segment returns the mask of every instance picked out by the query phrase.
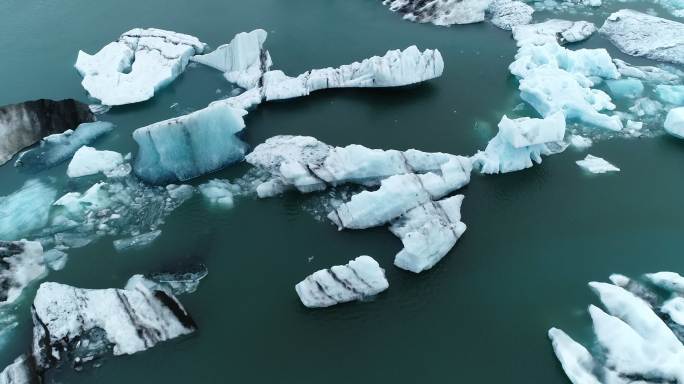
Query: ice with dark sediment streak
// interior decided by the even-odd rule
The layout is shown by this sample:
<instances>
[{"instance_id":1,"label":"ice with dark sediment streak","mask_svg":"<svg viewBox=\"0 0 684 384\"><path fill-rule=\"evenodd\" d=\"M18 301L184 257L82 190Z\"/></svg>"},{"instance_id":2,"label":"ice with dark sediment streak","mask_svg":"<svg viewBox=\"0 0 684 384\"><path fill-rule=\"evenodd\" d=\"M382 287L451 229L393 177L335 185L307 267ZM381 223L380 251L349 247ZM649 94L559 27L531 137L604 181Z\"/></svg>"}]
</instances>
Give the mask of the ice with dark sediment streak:
<instances>
[{"instance_id":1,"label":"ice with dark sediment streak","mask_svg":"<svg viewBox=\"0 0 684 384\"><path fill-rule=\"evenodd\" d=\"M243 159L248 146L236 136L245 126L243 117L247 112L217 104L213 104L203 109L186 115L152 124L134 131L133 136L139 148L134 164L134 173L148 184L166 184L190 179L222 168Z\"/></svg>"},{"instance_id":2,"label":"ice with dark sediment streak","mask_svg":"<svg viewBox=\"0 0 684 384\"><path fill-rule=\"evenodd\" d=\"M679 64L684 64L684 23L666 19L628 9L624 9L609 15L599 32L605 36L619 49L623 52L630 55L644 57L655 60Z\"/></svg>"},{"instance_id":3,"label":"ice with dark sediment streak","mask_svg":"<svg viewBox=\"0 0 684 384\"><path fill-rule=\"evenodd\" d=\"M272 63L269 53L265 50L263 46L267 36L267 32L261 29L257 29L248 33L244 32L237 34L230 43L219 46L216 50L206 54L193 56L191 60L211 67L219 70L224 73L224 77L230 82L234 83L245 89L250 89L259 86L260 80L264 72L268 71Z\"/></svg>"},{"instance_id":4,"label":"ice with dark sediment streak","mask_svg":"<svg viewBox=\"0 0 684 384\"><path fill-rule=\"evenodd\" d=\"M598 346L590 352L563 332L554 328L548 332L553 344L555 353L568 377L574 384L615 383L650 383L681 382L684 378L684 348L680 321L684 320L683 290L684 280L679 274L671 272L660 272L655 274L648 274L642 282L620 275L613 275L609 278L613 284L593 282L589 284L599 297L605 310L591 304L589 309Z\"/></svg>"},{"instance_id":5,"label":"ice with dark sediment streak","mask_svg":"<svg viewBox=\"0 0 684 384\"><path fill-rule=\"evenodd\" d=\"M48 224L51 207L57 196L57 191L50 185L46 182L35 179L29 179L18 191L6 196L0 196L0 240L5 240L10 241L28 237L44 227Z\"/></svg>"},{"instance_id":6,"label":"ice with dark sediment streak","mask_svg":"<svg viewBox=\"0 0 684 384\"><path fill-rule=\"evenodd\" d=\"M72 99L56 101L45 99L39 99L0 107L0 165L4 164L13 156L21 150L36 143L42 139L50 135L62 133L68 130L75 129L79 124L94 121L94 116L87 105Z\"/></svg>"},{"instance_id":7,"label":"ice with dark sediment streak","mask_svg":"<svg viewBox=\"0 0 684 384\"><path fill-rule=\"evenodd\" d=\"M391 11L402 14L404 19L416 22L425 23L430 23L442 26L448 26L456 24L467 24L480 22L485 19L485 11L493 1L491 0L389 0L384 0L384 4L388 6Z\"/></svg>"},{"instance_id":8,"label":"ice with dark sediment streak","mask_svg":"<svg viewBox=\"0 0 684 384\"><path fill-rule=\"evenodd\" d=\"M358 257L347 264L317 271L296 285L295 289L300 299L305 306L311 308L327 307L341 303L365 299L376 295L385 290L389 287L384 271L374 259L366 255Z\"/></svg>"},{"instance_id":9,"label":"ice with dark sediment streak","mask_svg":"<svg viewBox=\"0 0 684 384\"><path fill-rule=\"evenodd\" d=\"M195 322L172 293L153 284L148 284L145 278L137 275L131 278L125 289L83 289L52 282L42 283L36 294L32 308L34 326L33 347L33 356L38 367L43 370L60 365L68 360L72 360L77 364L85 363L110 352L115 356L132 354L149 349L159 343L192 333L197 329Z\"/></svg>"},{"instance_id":10,"label":"ice with dark sediment streak","mask_svg":"<svg viewBox=\"0 0 684 384\"><path fill-rule=\"evenodd\" d=\"M88 92L90 96L100 101L102 105L113 106L140 102L152 98L156 91L172 82L184 71L191 57L204 52L206 45L193 36L152 28L147 29L135 28L121 35L117 41L108 44L94 55L79 51L75 67L83 78L82 85Z\"/></svg>"},{"instance_id":11,"label":"ice with dark sediment streak","mask_svg":"<svg viewBox=\"0 0 684 384\"><path fill-rule=\"evenodd\" d=\"M0 305L2 305L14 302L28 285L34 281L43 277L47 274L47 270L44 264L43 249L40 243L26 240L18 241L0 241Z\"/></svg>"},{"instance_id":12,"label":"ice with dark sediment streak","mask_svg":"<svg viewBox=\"0 0 684 384\"><path fill-rule=\"evenodd\" d=\"M33 171L41 171L55 166L70 159L80 147L91 144L99 138L113 130L114 125L106 122L81 123L75 130L68 130L63 133L50 135L44 138L37 147L25 151L19 154L14 166Z\"/></svg>"}]
</instances>

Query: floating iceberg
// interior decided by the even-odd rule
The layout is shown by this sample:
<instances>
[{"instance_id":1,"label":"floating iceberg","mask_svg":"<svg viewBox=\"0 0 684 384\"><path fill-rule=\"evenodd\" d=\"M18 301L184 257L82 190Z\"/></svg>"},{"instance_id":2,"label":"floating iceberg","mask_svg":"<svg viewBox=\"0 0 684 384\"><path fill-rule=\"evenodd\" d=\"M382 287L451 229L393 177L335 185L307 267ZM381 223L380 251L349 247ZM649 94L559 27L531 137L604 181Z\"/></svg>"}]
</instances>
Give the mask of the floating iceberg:
<instances>
[{"instance_id":1,"label":"floating iceberg","mask_svg":"<svg viewBox=\"0 0 684 384\"><path fill-rule=\"evenodd\" d=\"M487 9L487 12L490 16L490 21L499 28L506 30L510 30L519 25L525 25L531 22L534 9L524 2L515 0L493 0Z\"/></svg>"},{"instance_id":2,"label":"floating iceberg","mask_svg":"<svg viewBox=\"0 0 684 384\"><path fill-rule=\"evenodd\" d=\"M530 45L543 45L547 43L557 43L561 44L578 42L589 38L596 30L595 25L589 22L583 21L573 21L553 19L540 23L525 25L517 25L512 28L513 36L519 47Z\"/></svg>"},{"instance_id":3,"label":"floating iceberg","mask_svg":"<svg viewBox=\"0 0 684 384\"><path fill-rule=\"evenodd\" d=\"M33 171L41 171L55 166L67 160L73 156L80 147L91 144L100 137L109 132L113 129L114 125L106 122L81 123L75 130L68 130L60 134L54 134L46 137L41 141L39 146L23 152L19 155L15 163L15 167L20 167L27 168Z\"/></svg>"},{"instance_id":4,"label":"floating iceberg","mask_svg":"<svg viewBox=\"0 0 684 384\"><path fill-rule=\"evenodd\" d=\"M599 174L609 172L619 172L620 169L603 159L589 154L584 158L586 159L576 161L577 165L586 170L590 172L595 174Z\"/></svg>"},{"instance_id":5,"label":"floating iceberg","mask_svg":"<svg viewBox=\"0 0 684 384\"><path fill-rule=\"evenodd\" d=\"M455 24L467 24L480 22L485 19L485 11L493 0L384 0L384 4L389 6L390 10L404 15L403 18L411 21L423 23L430 23L442 26L449 26Z\"/></svg>"},{"instance_id":6,"label":"floating iceberg","mask_svg":"<svg viewBox=\"0 0 684 384\"><path fill-rule=\"evenodd\" d=\"M48 222L51 207L57 195L57 191L45 183L38 180L28 180L19 190L7 196L0 196L0 240L14 240L27 237L46 226Z\"/></svg>"},{"instance_id":7,"label":"floating iceberg","mask_svg":"<svg viewBox=\"0 0 684 384\"><path fill-rule=\"evenodd\" d=\"M259 86L261 78L264 72L268 71L272 63L269 53L262 47L267 37L267 32L261 29L258 29L248 33L238 33L231 42L220 46L212 52L207 54L193 56L191 60L211 67L222 71L227 80L245 89L250 89Z\"/></svg>"},{"instance_id":8,"label":"floating iceberg","mask_svg":"<svg viewBox=\"0 0 684 384\"><path fill-rule=\"evenodd\" d=\"M230 183L226 180L214 179L198 186L198 189L203 196L211 203L227 208L232 208L234 204L234 194L239 192L239 187Z\"/></svg>"},{"instance_id":9,"label":"floating iceberg","mask_svg":"<svg viewBox=\"0 0 684 384\"><path fill-rule=\"evenodd\" d=\"M100 151L88 146L83 146L77 150L68 166L67 172L67 176L71 178L93 175L100 173L107 175L111 175L116 169L123 165L124 161L123 156L117 152L109 151Z\"/></svg>"},{"instance_id":10,"label":"floating iceberg","mask_svg":"<svg viewBox=\"0 0 684 384\"><path fill-rule=\"evenodd\" d=\"M22 149L32 145L47 136L60 133L76 128L79 124L96 120L87 105L71 99L57 101L42 99L0 107L0 165L4 164L13 156Z\"/></svg>"},{"instance_id":11,"label":"floating iceberg","mask_svg":"<svg viewBox=\"0 0 684 384\"><path fill-rule=\"evenodd\" d=\"M14 302L25 288L32 282L47 275L47 270L44 265L43 253L43 249L40 243L23 240L11 242L5 241L0 241L0 305Z\"/></svg>"},{"instance_id":12,"label":"floating iceberg","mask_svg":"<svg viewBox=\"0 0 684 384\"><path fill-rule=\"evenodd\" d=\"M191 57L204 52L206 45L193 36L153 28L147 29L135 28L121 35L118 41L109 44L92 56L80 50L75 66L83 78L82 85L92 97L99 100L103 105L112 106L141 102L152 98L155 92L173 81L184 71Z\"/></svg>"},{"instance_id":13,"label":"floating iceberg","mask_svg":"<svg viewBox=\"0 0 684 384\"><path fill-rule=\"evenodd\" d=\"M656 86L656 94L661 101L671 104L675 105L680 106L684 105L684 85L661 85Z\"/></svg>"},{"instance_id":14,"label":"floating iceberg","mask_svg":"<svg viewBox=\"0 0 684 384\"><path fill-rule=\"evenodd\" d=\"M514 172L534 166L533 161L539 164L542 160L540 155L550 155L562 152L567 146L563 141L566 128L565 118L562 112L557 112L544 119L522 118L512 120L505 115L499 123L499 132L488 144L484 151L480 151L471 158L475 167L480 169L482 173L490 174Z\"/></svg>"},{"instance_id":15,"label":"floating iceberg","mask_svg":"<svg viewBox=\"0 0 684 384\"><path fill-rule=\"evenodd\" d=\"M135 130L132 135L140 148L134 164L135 174L148 183L159 184L183 181L217 170L242 159L248 146L236 136L245 126L243 118L245 111L231 108L218 104L213 104L208 107L190 114L157 123Z\"/></svg>"},{"instance_id":16,"label":"floating iceberg","mask_svg":"<svg viewBox=\"0 0 684 384\"><path fill-rule=\"evenodd\" d=\"M149 289L147 285L134 276L125 289L83 289L51 282L42 284L38 290L32 308L34 323L33 355L39 368L46 369L56 366L69 358L74 358L77 363L87 362L110 351L115 355L131 354L148 349L161 342L192 333L196 330L196 325L179 301L169 291Z\"/></svg>"},{"instance_id":17,"label":"floating iceberg","mask_svg":"<svg viewBox=\"0 0 684 384\"><path fill-rule=\"evenodd\" d=\"M684 139L684 107L681 107L672 109L668 113L664 125L665 130L670 134L676 137Z\"/></svg>"},{"instance_id":18,"label":"floating iceberg","mask_svg":"<svg viewBox=\"0 0 684 384\"><path fill-rule=\"evenodd\" d=\"M384 271L374 259L368 256L360 256L345 265L341 266L334 266L328 269L320 270L309 276L304 280L296 285L295 289L300 299L305 306L311 308L327 307L341 303L365 299L378 294L389 287Z\"/></svg>"},{"instance_id":19,"label":"floating iceberg","mask_svg":"<svg viewBox=\"0 0 684 384\"><path fill-rule=\"evenodd\" d=\"M128 238L115 240L113 243L114 248L119 252L128 251L126 250L144 248L156 240L161 234L161 230L156 230L150 232L138 235Z\"/></svg>"},{"instance_id":20,"label":"floating iceberg","mask_svg":"<svg viewBox=\"0 0 684 384\"><path fill-rule=\"evenodd\" d=\"M599 32L607 37L618 49L627 54L635 56L642 56L650 59L669 62L677 64L684 64L684 24L635 11L627 9L623 9L610 15L601 28Z\"/></svg>"}]
</instances>

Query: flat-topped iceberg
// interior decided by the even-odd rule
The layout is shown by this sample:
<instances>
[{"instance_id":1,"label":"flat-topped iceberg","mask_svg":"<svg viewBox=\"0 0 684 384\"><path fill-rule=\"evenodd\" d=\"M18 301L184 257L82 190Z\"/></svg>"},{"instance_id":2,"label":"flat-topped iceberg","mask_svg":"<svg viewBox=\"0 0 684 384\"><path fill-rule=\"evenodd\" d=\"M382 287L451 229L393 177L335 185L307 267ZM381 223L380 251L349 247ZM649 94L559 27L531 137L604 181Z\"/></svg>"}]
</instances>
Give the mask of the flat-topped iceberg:
<instances>
[{"instance_id":1,"label":"flat-topped iceberg","mask_svg":"<svg viewBox=\"0 0 684 384\"><path fill-rule=\"evenodd\" d=\"M212 52L202 55L197 55L191 58L191 61L197 62L219 70L224 73L224 77L229 81L245 89L250 89L259 86L261 78L264 72L268 71L272 63L269 53L263 47L265 41L267 37L267 32L261 29L258 29L248 33L243 32L236 35L230 43L222 45Z\"/></svg>"},{"instance_id":2,"label":"flat-topped iceberg","mask_svg":"<svg viewBox=\"0 0 684 384\"><path fill-rule=\"evenodd\" d=\"M514 38L518 46L521 47L528 45L543 45L547 43L557 43L561 44L578 42L589 38L596 30L595 24L584 21L572 21L556 19L552 19L541 23L514 26L512 29Z\"/></svg>"},{"instance_id":3,"label":"flat-topped iceberg","mask_svg":"<svg viewBox=\"0 0 684 384\"><path fill-rule=\"evenodd\" d=\"M0 305L14 302L25 288L32 282L47 275L47 270L44 264L43 253L43 249L40 243L25 240L9 242L10 241L0 241Z\"/></svg>"},{"instance_id":4,"label":"flat-topped iceberg","mask_svg":"<svg viewBox=\"0 0 684 384\"><path fill-rule=\"evenodd\" d=\"M92 56L80 50L75 66L83 78L82 85L93 98L97 99L104 105L113 106L140 102L152 98L155 92L173 81L184 71L191 57L204 52L206 45L193 36L152 28L147 29L135 28L121 35L118 41L110 43Z\"/></svg>"},{"instance_id":5,"label":"flat-topped iceberg","mask_svg":"<svg viewBox=\"0 0 684 384\"><path fill-rule=\"evenodd\" d=\"M669 111L665 120L664 125L665 130L670 134L676 137L684 139L684 107L680 107L678 108L674 108Z\"/></svg>"},{"instance_id":6,"label":"flat-topped iceberg","mask_svg":"<svg viewBox=\"0 0 684 384\"><path fill-rule=\"evenodd\" d=\"M585 159L576 161L576 164L582 168L592 173L597 174L605 173L610 172L619 172L620 169L602 158L588 154Z\"/></svg>"},{"instance_id":7,"label":"flat-topped iceberg","mask_svg":"<svg viewBox=\"0 0 684 384\"><path fill-rule=\"evenodd\" d=\"M455 24L469 24L483 21L485 18L485 11L493 0L385 0L384 4L388 5L390 10L404 15L404 19L422 23L430 23L442 26L449 26Z\"/></svg>"},{"instance_id":8,"label":"flat-topped iceberg","mask_svg":"<svg viewBox=\"0 0 684 384\"><path fill-rule=\"evenodd\" d=\"M384 271L374 259L366 255L358 257L347 264L317 271L295 286L296 291L300 299L305 306L311 308L327 307L341 303L365 299L376 295L385 290L389 287Z\"/></svg>"},{"instance_id":9,"label":"flat-topped iceberg","mask_svg":"<svg viewBox=\"0 0 684 384\"><path fill-rule=\"evenodd\" d=\"M57 191L51 186L44 182L39 180L32 179L25 182L23 186L17 191L7 196L0 196L0 240L5 240L10 241L25 238L46 226L48 222L51 207L57 196Z\"/></svg>"},{"instance_id":10,"label":"flat-topped iceberg","mask_svg":"<svg viewBox=\"0 0 684 384\"><path fill-rule=\"evenodd\" d=\"M624 9L610 15L605 22L599 32L607 37L618 49L627 54L635 56L642 56L650 59L669 62L677 64L684 64L684 24L674 21L665 19L628 9Z\"/></svg>"},{"instance_id":11,"label":"flat-topped iceberg","mask_svg":"<svg viewBox=\"0 0 684 384\"><path fill-rule=\"evenodd\" d=\"M83 146L77 150L67 168L67 176L73 178L98 174L102 173L108 176L113 175L118 175L115 171L124 164L123 156L118 152L102 150L97 150L91 147Z\"/></svg>"},{"instance_id":12,"label":"flat-topped iceberg","mask_svg":"<svg viewBox=\"0 0 684 384\"><path fill-rule=\"evenodd\" d=\"M89 361L111 351L115 356L136 353L150 348L161 342L173 339L194 332L197 328L191 317L171 292L160 289L151 289L143 280L133 276L125 289L83 289L51 282L41 284L37 292L32 308L34 324L33 355L39 368L46 369L56 366L71 358L80 363Z\"/></svg>"},{"instance_id":13,"label":"flat-topped iceberg","mask_svg":"<svg viewBox=\"0 0 684 384\"><path fill-rule=\"evenodd\" d=\"M485 12L490 16L490 22L499 28L506 30L510 30L519 25L525 25L530 23L535 9L522 1L514 0L493 0Z\"/></svg>"},{"instance_id":14,"label":"flat-topped iceberg","mask_svg":"<svg viewBox=\"0 0 684 384\"><path fill-rule=\"evenodd\" d=\"M190 114L160 122L135 130L132 135L139 147L134 166L135 174L145 181L152 184L161 184L187 180L217 170L242 159L248 146L236 136L245 126L243 117L246 112L217 104L213 104L208 107Z\"/></svg>"},{"instance_id":15,"label":"flat-topped iceberg","mask_svg":"<svg viewBox=\"0 0 684 384\"><path fill-rule=\"evenodd\" d=\"M80 123L91 122L95 120L87 105L72 99L57 101L45 99L30 101L0 107L0 165L4 164L19 151L38 142L49 135L58 134L77 127Z\"/></svg>"},{"instance_id":16,"label":"flat-topped iceberg","mask_svg":"<svg viewBox=\"0 0 684 384\"><path fill-rule=\"evenodd\" d=\"M41 171L55 166L71 158L80 147L91 144L100 137L113 130L114 125L106 122L81 123L75 130L68 130L60 134L54 134L46 137L41 141L39 146L22 152L17 158L14 166L24 168L34 171Z\"/></svg>"},{"instance_id":17,"label":"flat-topped iceberg","mask_svg":"<svg viewBox=\"0 0 684 384\"><path fill-rule=\"evenodd\" d=\"M500 131L488 144L484 151L479 151L471 159L475 167L480 169L482 173L491 174L512 172L522 170L533 166L533 161L539 164L542 160L540 156L555 154L563 151L567 145L563 143L566 127L565 118L562 112L557 112L544 119L527 118L511 119L504 115L498 126Z\"/></svg>"}]
</instances>

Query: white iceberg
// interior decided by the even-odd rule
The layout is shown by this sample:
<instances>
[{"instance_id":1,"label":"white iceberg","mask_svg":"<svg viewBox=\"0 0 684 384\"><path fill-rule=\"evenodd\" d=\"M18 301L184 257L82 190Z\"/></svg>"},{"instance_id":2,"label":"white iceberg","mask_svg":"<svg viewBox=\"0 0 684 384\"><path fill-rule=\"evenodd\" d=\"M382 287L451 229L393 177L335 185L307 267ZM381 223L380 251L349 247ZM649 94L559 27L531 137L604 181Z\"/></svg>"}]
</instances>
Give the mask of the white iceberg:
<instances>
[{"instance_id":1,"label":"white iceberg","mask_svg":"<svg viewBox=\"0 0 684 384\"><path fill-rule=\"evenodd\" d=\"M485 19L485 11L493 0L385 0L384 4L389 6L390 10L404 15L404 19L422 23L430 23L442 26L449 26L455 24L467 24L480 22Z\"/></svg>"},{"instance_id":2,"label":"white iceberg","mask_svg":"<svg viewBox=\"0 0 684 384\"><path fill-rule=\"evenodd\" d=\"M261 78L264 72L268 71L272 63L269 53L263 47L265 41L267 37L267 32L261 29L258 29L248 33L243 32L236 35L230 43L219 46L217 49L207 54L193 56L191 60L211 67L219 70L224 73L224 77L230 82L234 83L245 89L250 89L259 86Z\"/></svg>"},{"instance_id":3,"label":"white iceberg","mask_svg":"<svg viewBox=\"0 0 684 384\"><path fill-rule=\"evenodd\" d=\"M0 288L0 305L13 303L30 283L47 275L47 270L44 264L43 253L43 249L40 243L31 241L22 240L10 242L6 241L0 241L0 280L3 284Z\"/></svg>"},{"instance_id":4,"label":"white iceberg","mask_svg":"<svg viewBox=\"0 0 684 384\"><path fill-rule=\"evenodd\" d=\"M206 45L193 36L153 28L147 29L135 28L121 35L118 41L110 43L92 56L80 50L75 66L83 78L82 85L92 97L99 100L103 105L112 106L141 102L152 98L156 91L175 80L185 69L191 57L204 52Z\"/></svg>"},{"instance_id":5,"label":"white iceberg","mask_svg":"<svg viewBox=\"0 0 684 384\"><path fill-rule=\"evenodd\" d=\"M327 269L317 271L296 285L295 289L300 299L305 306L311 308L327 307L341 303L365 299L376 295L385 290L389 287L384 271L374 259L368 256L360 256L345 265L332 267Z\"/></svg>"},{"instance_id":6,"label":"white iceberg","mask_svg":"<svg viewBox=\"0 0 684 384\"><path fill-rule=\"evenodd\" d=\"M248 146L236 136L245 127L243 116L247 113L243 110L238 110L218 104L213 104L208 107L190 114L160 122L135 130L132 135L139 147L134 166L135 174L143 180L152 184L161 184L187 180L217 170L242 159Z\"/></svg>"},{"instance_id":7,"label":"white iceberg","mask_svg":"<svg viewBox=\"0 0 684 384\"><path fill-rule=\"evenodd\" d=\"M124 164L123 156L118 152L102 150L97 150L91 147L83 146L77 150L67 168L67 176L70 178L82 177L102 173L106 175L110 175L119 167Z\"/></svg>"},{"instance_id":8,"label":"white iceberg","mask_svg":"<svg viewBox=\"0 0 684 384\"><path fill-rule=\"evenodd\" d=\"M595 174L599 174L609 172L619 172L620 169L603 159L589 154L584 158L586 159L576 161L576 164L582 168L590 172Z\"/></svg>"}]
</instances>

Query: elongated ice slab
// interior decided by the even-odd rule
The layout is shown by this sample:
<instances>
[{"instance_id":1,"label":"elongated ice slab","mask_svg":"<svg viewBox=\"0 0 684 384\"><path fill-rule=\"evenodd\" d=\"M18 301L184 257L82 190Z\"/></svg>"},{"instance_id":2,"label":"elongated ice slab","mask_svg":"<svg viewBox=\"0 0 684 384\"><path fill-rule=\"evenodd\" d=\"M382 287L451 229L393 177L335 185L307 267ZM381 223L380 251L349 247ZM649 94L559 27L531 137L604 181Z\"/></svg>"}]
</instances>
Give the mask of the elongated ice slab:
<instances>
[{"instance_id":1,"label":"elongated ice slab","mask_svg":"<svg viewBox=\"0 0 684 384\"><path fill-rule=\"evenodd\" d=\"M360 256L345 265L332 267L328 269L317 271L295 286L295 290L303 304L310 308L328 307L336 304L364 299L376 295L389 287L384 271L374 259L368 256Z\"/></svg>"}]
</instances>

